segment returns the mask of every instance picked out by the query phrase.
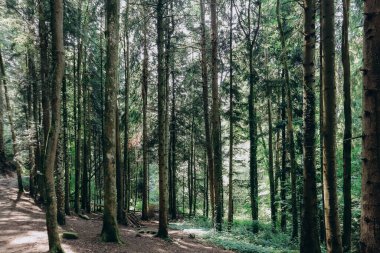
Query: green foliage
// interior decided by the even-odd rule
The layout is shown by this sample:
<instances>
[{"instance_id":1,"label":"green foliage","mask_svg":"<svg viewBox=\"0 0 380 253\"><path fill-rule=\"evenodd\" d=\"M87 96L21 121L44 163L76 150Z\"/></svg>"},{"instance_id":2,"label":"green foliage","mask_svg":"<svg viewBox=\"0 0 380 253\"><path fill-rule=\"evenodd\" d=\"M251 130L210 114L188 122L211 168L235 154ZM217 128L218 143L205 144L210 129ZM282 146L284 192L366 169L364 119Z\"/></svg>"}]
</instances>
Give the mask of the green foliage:
<instances>
[{"instance_id":1,"label":"green foliage","mask_svg":"<svg viewBox=\"0 0 380 253\"><path fill-rule=\"evenodd\" d=\"M225 231L221 232L217 232L212 229L210 219L203 217L197 217L192 219L184 221L180 223L171 223L170 227L174 229L179 229L196 235L196 236L226 249L244 253L246 252L269 253L280 253L297 252L298 244L291 241L290 235L278 232L273 232L270 224L263 223L259 223L259 233L255 234L251 232L252 228L252 222L249 220L235 220L230 232ZM222 227L227 228L226 222Z\"/></svg>"}]
</instances>

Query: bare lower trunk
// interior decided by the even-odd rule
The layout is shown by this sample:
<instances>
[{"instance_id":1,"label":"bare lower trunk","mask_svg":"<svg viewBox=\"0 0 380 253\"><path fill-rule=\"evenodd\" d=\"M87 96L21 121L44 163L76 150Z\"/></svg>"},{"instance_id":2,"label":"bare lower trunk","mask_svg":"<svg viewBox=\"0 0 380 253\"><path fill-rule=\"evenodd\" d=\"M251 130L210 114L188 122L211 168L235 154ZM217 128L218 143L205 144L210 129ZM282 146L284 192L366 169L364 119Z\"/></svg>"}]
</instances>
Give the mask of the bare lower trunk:
<instances>
[{"instance_id":1,"label":"bare lower trunk","mask_svg":"<svg viewBox=\"0 0 380 253\"><path fill-rule=\"evenodd\" d=\"M118 77L118 54L119 32L119 12L120 2L117 0L106 0L106 39L107 49L105 95L105 112L104 133L104 137L103 141L104 145L103 156L104 180L104 202L103 225L101 233L102 240L106 242L120 242L119 231L117 223L116 178L116 169L115 165L116 153L116 116L117 106L116 101L117 97Z\"/></svg>"},{"instance_id":2,"label":"bare lower trunk","mask_svg":"<svg viewBox=\"0 0 380 253\"><path fill-rule=\"evenodd\" d=\"M304 106L303 110L304 116L304 136L303 151L304 155L303 164L304 169L303 176L303 208L301 224L300 253L320 253L321 251L319 242L318 219L317 187L316 178L315 151L316 117L315 109L316 101L315 92L315 66L314 62L315 54L315 43L316 39L315 32L315 21L316 7L315 0L305 0L304 17L304 81L304 89L303 93L304 99Z\"/></svg>"},{"instance_id":3,"label":"bare lower trunk","mask_svg":"<svg viewBox=\"0 0 380 253\"><path fill-rule=\"evenodd\" d=\"M349 43L348 38L350 0L343 0L343 14L342 37L342 56L344 84L343 83L344 95L344 114L345 122L343 146L343 190L344 202L343 225L343 233L342 240L344 252L349 252L351 248L351 221L352 217L351 208L351 167L352 123L351 96L351 87L350 74L351 76L350 65Z\"/></svg>"},{"instance_id":4,"label":"bare lower trunk","mask_svg":"<svg viewBox=\"0 0 380 253\"><path fill-rule=\"evenodd\" d=\"M52 94L51 101L52 119L46 146L45 161L44 165L45 169L46 197L46 220L49 243L49 252L63 252L60 244L60 240L58 232L57 219L57 204L54 177L54 169L56 162L56 158L59 135L60 135L61 121L61 89L64 72L64 56L63 33L63 0L56 0L53 4L52 23L53 53L54 51L53 60L54 68Z\"/></svg>"},{"instance_id":5,"label":"bare lower trunk","mask_svg":"<svg viewBox=\"0 0 380 253\"><path fill-rule=\"evenodd\" d=\"M336 178L336 98L335 67L335 37L334 20L335 10L333 1L323 0L321 6L323 14L322 23L323 35L322 39L323 43L322 49L323 53L323 73L323 103L324 107L323 126L323 143L324 147L323 152L323 171L325 216L326 238L328 252L334 252L338 253L342 252L342 240L340 230L338 214L338 206Z\"/></svg>"},{"instance_id":6,"label":"bare lower trunk","mask_svg":"<svg viewBox=\"0 0 380 253\"><path fill-rule=\"evenodd\" d=\"M364 23L364 51L363 86L363 128L362 179L362 192L361 205L362 209L361 218L360 247L360 252L365 253L372 253L379 252L380 246L380 227L379 223L380 219L380 174L379 172L380 164L380 83L378 78L380 71L380 35L379 31L380 23L380 1L364 1L364 12L365 16Z\"/></svg>"},{"instance_id":7,"label":"bare lower trunk","mask_svg":"<svg viewBox=\"0 0 380 253\"><path fill-rule=\"evenodd\" d=\"M165 80L164 50L164 4L164 0L158 0L156 12L157 17L157 45L158 77L158 121L159 143L158 153L159 161L159 227L157 236L163 238L168 238L168 158L167 142L167 127L168 127L166 114L167 106L167 98Z\"/></svg>"}]
</instances>

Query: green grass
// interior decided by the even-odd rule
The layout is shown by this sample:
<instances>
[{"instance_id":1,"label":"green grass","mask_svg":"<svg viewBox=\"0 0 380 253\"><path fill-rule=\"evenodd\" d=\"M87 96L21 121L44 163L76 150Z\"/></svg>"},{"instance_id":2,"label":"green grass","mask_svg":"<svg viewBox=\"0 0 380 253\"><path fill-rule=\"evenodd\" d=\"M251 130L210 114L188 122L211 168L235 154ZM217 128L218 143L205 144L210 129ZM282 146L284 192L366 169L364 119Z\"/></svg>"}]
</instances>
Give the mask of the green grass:
<instances>
[{"instance_id":1,"label":"green grass","mask_svg":"<svg viewBox=\"0 0 380 253\"><path fill-rule=\"evenodd\" d=\"M198 217L178 223L171 223L170 227L174 229L179 229L195 234L197 238L201 238L216 245L225 249L243 253L283 253L298 252L298 243L291 241L290 235L278 232L273 232L269 224L259 223L259 233L255 234L251 233L252 222L249 220L235 220L232 227L231 232L226 232L227 224L223 224L223 228L226 231L217 232L211 228L211 223L209 219L202 217Z\"/></svg>"}]
</instances>

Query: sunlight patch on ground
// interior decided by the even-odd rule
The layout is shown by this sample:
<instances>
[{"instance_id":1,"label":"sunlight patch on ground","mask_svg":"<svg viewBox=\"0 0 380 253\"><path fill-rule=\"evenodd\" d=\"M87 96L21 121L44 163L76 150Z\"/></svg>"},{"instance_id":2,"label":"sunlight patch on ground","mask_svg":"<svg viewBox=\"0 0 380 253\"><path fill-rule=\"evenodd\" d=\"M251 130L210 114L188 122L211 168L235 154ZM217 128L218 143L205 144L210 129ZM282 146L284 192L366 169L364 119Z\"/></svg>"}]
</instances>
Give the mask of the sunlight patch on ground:
<instances>
[{"instance_id":1,"label":"sunlight patch on ground","mask_svg":"<svg viewBox=\"0 0 380 253\"><path fill-rule=\"evenodd\" d=\"M189 229L185 229L183 230L185 233L198 235L201 236L207 234L209 231L205 229L202 229L193 228Z\"/></svg>"},{"instance_id":2,"label":"sunlight patch on ground","mask_svg":"<svg viewBox=\"0 0 380 253\"><path fill-rule=\"evenodd\" d=\"M24 236L20 237L14 239L9 242L10 245L18 245L32 243L40 241L45 239L46 241L46 232L38 231L28 231Z\"/></svg>"}]
</instances>

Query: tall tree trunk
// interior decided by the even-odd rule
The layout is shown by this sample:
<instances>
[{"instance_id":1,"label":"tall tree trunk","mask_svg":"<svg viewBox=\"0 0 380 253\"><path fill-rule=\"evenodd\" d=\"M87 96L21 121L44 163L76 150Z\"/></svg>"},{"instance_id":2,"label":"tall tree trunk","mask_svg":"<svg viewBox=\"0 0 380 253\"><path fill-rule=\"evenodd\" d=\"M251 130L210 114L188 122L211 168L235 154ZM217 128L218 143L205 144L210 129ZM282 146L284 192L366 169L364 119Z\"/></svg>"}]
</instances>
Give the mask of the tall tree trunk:
<instances>
[{"instance_id":1,"label":"tall tree trunk","mask_svg":"<svg viewBox=\"0 0 380 253\"><path fill-rule=\"evenodd\" d=\"M281 146L282 152L281 157L281 161L280 184L280 199L281 219L280 223L282 232L286 232L287 220L287 208L286 191L287 181L286 154L286 127L284 123L281 128ZM282 122L285 122L286 118L285 99L285 87L281 87L281 118Z\"/></svg>"},{"instance_id":2,"label":"tall tree trunk","mask_svg":"<svg viewBox=\"0 0 380 253\"><path fill-rule=\"evenodd\" d=\"M34 134L33 111L33 87L37 81L34 62L34 57L29 48L27 51L27 63L29 82L27 88L27 126L28 130ZM29 146L29 193L31 197L35 197L36 190L35 185L36 168L35 159L34 145L36 145L35 138L32 137Z\"/></svg>"},{"instance_id":3,"label":"tall tree trunk","mask_svg":"<svg viewBox=\"0 0 380 253\"><path fill-rule=\"evenodd\" d=\"M6 159L5 154L4 135L4 109L3 111L4 105L4 93L2 85L3 81L2 82L3 78L2 71L0 71L0 164L1 168L4 168Z\"/></svg>"},{"instance_id":4,"label":"tall tree trunk","mask_svg":"<svg viewBox=\"0 0 380 253\"><path fill-rule=\"evenodd\" d=\"M326 241L326 237L324 209L324 197L323 168L323 151L324 147L323 142L323 117L324 113L323 98L323 66L322 62L323 56L323 52L322 47L323 41L324 40L320 39L319 44L319 65L320 69L319 86L319 106L320 110L319 117L319 131L320 139L319 137L320 145L320 158L319 156L320 164L320 171L321 175L320 179L321 183L321 192L322 196L321 200L322 204L322 207L320 211L320 237L321 243L325 242ZM320 25L322 22L322 8L318 8L320 9L319 17L320 19ZM320 38L322 38L323 34L323 30L321 25L320 27Z\"/></svg>"},{"instance_id":5,"label":"tall tree trunk","mask_svg":"<svg viewBox=\"0 0 380 253\"><path fill-rule=\"evenodd\" d=\"M158 69L157 73L158 85L158 121L159 143L158 153L159 161L159 227L157 235L159 237L164 238L168 237L168 158L168 150L166 150L167 145L167 130L168 124L166 115L167 105L167 98L165 80L164 50L164 0L159 0L156 7L157 29L157 59Z\"/></svg>"},{"instance_id":6,"label":"tall tree trunk","mask_svg":"<svg viewBox=\"0 0 380 253\"><path fill-rule=\"evenodd\" d=\"M124 224L125 222L125 214L123 210L124 204L123 202L125 198L124 193L124 183L123 185L124 171L121 165L121 147L120 128L119 107L117 104L116 117L116 171L117 199L117 218L119 222L119 223Z\"/></svg>"},{"instance_id":7,"label":"tall tree trunk","mask_svg":"<svg viewBox=\"0 0 380 253\"><path fill-rule=\"evenodd\" d=\"M177 175L176 162L176 141L177 143L176 136L176 108L175 83L174 70L171 71L172 81L172 105L171 112L170 135L170 150L171 156L170 154L171 172L171 200L172 202L170 208L171 217L173 220L177 219L177 190L176 183L177 185L177 180L176 173Z\"/></svg>"},{"instance_id":8,"label":"tall tree trunk","mask_svg":"<svg viewBox=\"0 0 380 253\"><path fill-rule=\"evenodd\" d=\"M200 0L201 20L201 55L202 77L202 86L203 108L204 113L205 135L205 142L207 154L208 162L208 172L209 186L211 206L212 221L214 221L215 194L214 187L215 182L214 177L214 159L212 147L211 135L210 131L209 110L209 104L208 97L209 93L208 88L208 74L207 59L206 36L205 11L205 7L204 0Z\"/></svg>"},{"instance_id":9,"label":"tall tree trunk","mask_svg":"<svg viewBox=\"0 0 380 253\"><path fill-rule=\"evenodd\" d=\"M144 27L143 34L144 32L143 39L143 55L142 84L143 111L143 171L143 181L142 204L142 220L148 220L148 186L148 155L148 147L147 124L147 110L148 88L148 81L149 75L148 68L149 60L147 40L148 26L148 19L147 14L148 10L144 6Z\"/></svg>"},{"instance_id":10,"label":"tall tree trunk","mask_svg":"<svg viewBox=\"0 0 380 253\"><path fill-rule=\"evenodd\" d=\"M83 103L79 103L79 107L83 107L83 115L81 116L81 120L77 123L82 124L83 128L83 137L82 154L83 152L82 161L82 174L81 179L82 177L81 192L81 209L87 212L86 208L88 200L88 184L89 178L88 174L89 164L88 165L89 155L88 151L89 143L87 142L88 132L88 126L87 122L89 112L87 111L88 103L88 95L87 97L88 89L88 85L89 83L87 71L87 63L88 59L87 54L87 46L84 50L83 75L82 82L81 84L83 88L82 93Z\"/></svg>"},{"instance_id":11,"label":"tall tree trunk","mask_svg":"<svg viewBox=\"0 0 380 253\"><path fill-rule=\"evenodd\" d=\"M269 174L270 195L270 202L271 214L272 226L274 230L276 227L276 216L275 195L275 181L274 176L273 155L273 136L272 115L272 104L271 95L272 93L270 88L269 90L267 102L268 118L268 131L269 133L268 137L268 141L269 165L268 176Z\"/></svg>"},{"instance_id":12,"label":"tall tree trunk","mask_svg":"<svg viewBox=\"0 0 380 253\"><path fill-rule=\"evenodd\" d=\"M229 34L229 107L230 105L229 112L229 186L228 191L229 195L228 202L228 230L230 231L233 221L233 147L234 143L233 142L234 138L233 125L233 80L233 53L232 49L233 37L232 25L233 21L233 0L230 1Z\"/></svg>"},{"instance_id":13,"label":"tall tree trunk","mask_svg":"<svg viewBox=\"0 0 380 253\"><path fill-rule=\"evenodd\" d=\"M303 154L304 152L303 165L304 169L303 174L304 181L303 188L303 208L301 224L301 229L300 252L305 253L320 253L321 251L319 242L318 219L317 187L315 157L315 153L316 115L315 110L316 106L315 87L315 66L314 62L315 58L315 44L316 40L315 25L316 5L315 0L306 0L304 8L304 54L303 66L304 76L304 89L303 93L304 99L304 106L303 110L304 118L304 133Z\"/></svg>"},{"instance_id":14,"label":"tall tree trunk","mask_svg":"<svg viewBox=\"0 0 380 253\"><path fill-rule=\"evenodd\" d=\"M288 66L286 57L287 53L285 39L281 17L281 11L280 0L277 0L276 12L277 16L277 20L281 43L282 51L282 62L284 70L286 86L287 113L287 128L288 145L290 160L291 186L291 195L292 217L292 238L298 238L298 213L297 206L296 183L296 170L295 149L293 127L293 109L290 83Z\"/></svg>"},{"instance_id":15,"label":"tall tree trunk","mask_svg":"<svg viewBox=\"0 0 380 253\"><path fill-rule=\"evenodd\" d=\"M77 60L77 70L76 74L77 80L76 84L77 86L77 100L75 110L77 110L76 123L75 121L76 127L76 142L75 147L76 145L75 152L75 192L74 209L76 213L79 213L80 205L80 200L81 190L80 186L81 178L81 164L82 166L81 159L81 141L82 109L81 103L82 91L82 84L81 73L83 44L81 39L79 39L78 51Z\"/></svg>"},{"instance_id":16,"label":"tall tree trunk","mask_svg":"<svg viewBox=\"0 0 380 253\"><path fill-rule=\"evenodd\" d=\"M364 1L364 12L365 16L364 23L364 41L363 96L363 137L362 182L362 196L361 200L362 212L361 216L360 249L361 253L374 253L379 251L380 247L380 242L379 238L380 232L380 194L379 190L380 180L380 172L379 174L380 163L380 85L378 77L380 70L380 36L379 32L380 22L380 1Z\"/></svg>"},{"instance_id":17,"label":"tall tree trunk","mask_svg":"<svg viewBox=\"0 0 380 253\"><path fill-rule=\"evenodd\" d=\"M324 107L323 126L323 143L324 147L323 152L323 159L324 205L327 248L328 252L342 252L342 240L340 230L338 215L338 205L336 179L336 99L335 66L335 16L334 1L322 0L321 5L323 15L322 20L323 37L322 38L323 42L322 46L323 54L323 73L323 103Z\"/></svg>"},{"instance_id":18,"label":"tall tree trunk","mask_svg":"<svg viewBox=\"0 0 380 253\"><path fill-rule=\"evenodd\" d=\"M53 75L51 103L51 130L50 128L47 141L44 166L45 166L46 201L46 220L49 243L49 252L53 253L58 252L63 252L60 242L57 223L57 204L54 179L54 169L56 162L56 158L59 135L60 135L61 121L61 90L64 73L64 66L65 62L64 57L63 28L63 0L55 0L53 4L52 23L52 46L54 54L53 59L54 72Z\"/></svg>"},{"instance_id":19,"label":"tall tree trunk","mask_svg":"<svg viewBox=\"0 0 380 253\"><path fill-rule=\"evenodd\" d=\"M214 178L215 182L214 186L215 190L215 227L217 231L222 231L223 205L223 191L222 168L222 153L221 136L220 113L220 103L218 83L218 40L217 9L218 5L216 0L211 0L210 4L211 16L211 63L212 97L212 128L212 140L214 156Z\"/></svg>"},{"instance_id":20,"label":"tall tree trunk","mask_svg":"<svg viewBox=\"0 0 380 253\"><path fill-rule=\"evenodd\" d=\"M351 82L350 77L351 73L350 66L350 60L348 35L349 23L350 0L343 0L343 13L342 36L342 54L343 74L344 82L343 86L344 92L344 114L345 122L343 146L343 194L344 202L343 225L343 233L342 240L344 252L349 252L351 248L351 221L352 217L351 210L351 167L352 123L351 96Z\"/></svg>"},{"instance_id":21,"label":"tall tree trunk","mask_svg":"<svg viewBox=\"0 0 380 253\"><path fill-rule=\"evenodd\" d=\"M9 97L7 84L6 79L4 63L1 51L0 49L0 68L2 79L2 85L4 89L4 93L8 118L9 123L10 125L12 141L13 155L14 156L13 160L16 166L17 177L18 185L18 191L23 193L24 189L22 179L22 174L21 165L19 161L18 160L18 149L17 145L15 129L13 121L12 110Z\"/></svg>"},{"instance_id":22,"label":"tall tree trunk","mask_svg":"<svg viewBox=\"0 0 380 253\"><path fill-rule=\"evenodd\" d=\"M127 4L126 9L125 21L124 26L124 59L125 67L124 65L125 74L124 72L125 78L125 89L124 100L125 108L124 106L125 116L125 120L124 125L125 123L124 136L124 173L125 173L124 177L125 181L124 185L125 189L125 206L126 212L129 212L130 192L130 177L129 154L129 107L130 73L130 57L129 26L129 0L125 3Z\"/></svg>"},{"instance_id":23,"label":"tall tree trunk","mask_svg":"<svg viewBox=\"0 0 380 253\"><path fill-rule=\"evenodd\" d=\"M68 118L67 97L67 87L66 78L63 79L62 90L63 114L63 152L64 174L64 208L66 216L71 214L70 209L70 171L68 155L67 149L68 141Z\"/></svg>"},{"instance_id":24,"label":"tall tree trunk","mask_svg":"<svg viewBox=\"0 0 380 253\"><path fill-rule=\"evenodd\" d=\"M61 131L58 141L57 147L57 151L55 165L55 183L57 203L57 221L59 225L65 225L66 221L65 218L65 202L64 181L64 170L63 149L63 145L62 143L63 139L63 135Z\"/></svg>"},{"instance_id":25,"label":"tall tree trunk","mask_svg":"<svg viewBox=\"0 0 380 253\"><path fill-rule=\"evenodd\" d=\"M105 99L105 111L104 134L103 167L104 165L104 207L103 226L101 234L102 240L106 242L120 242L119 231L117 223L116 182L116 170L115 166L116 152L116 118L117 106L116 101L117 97L118 77L118 54L119 32L119 16L120 0L107 0L105 4L106 12L106 43L107 47L106 68Z\"/></svg>"}]
</instances>

